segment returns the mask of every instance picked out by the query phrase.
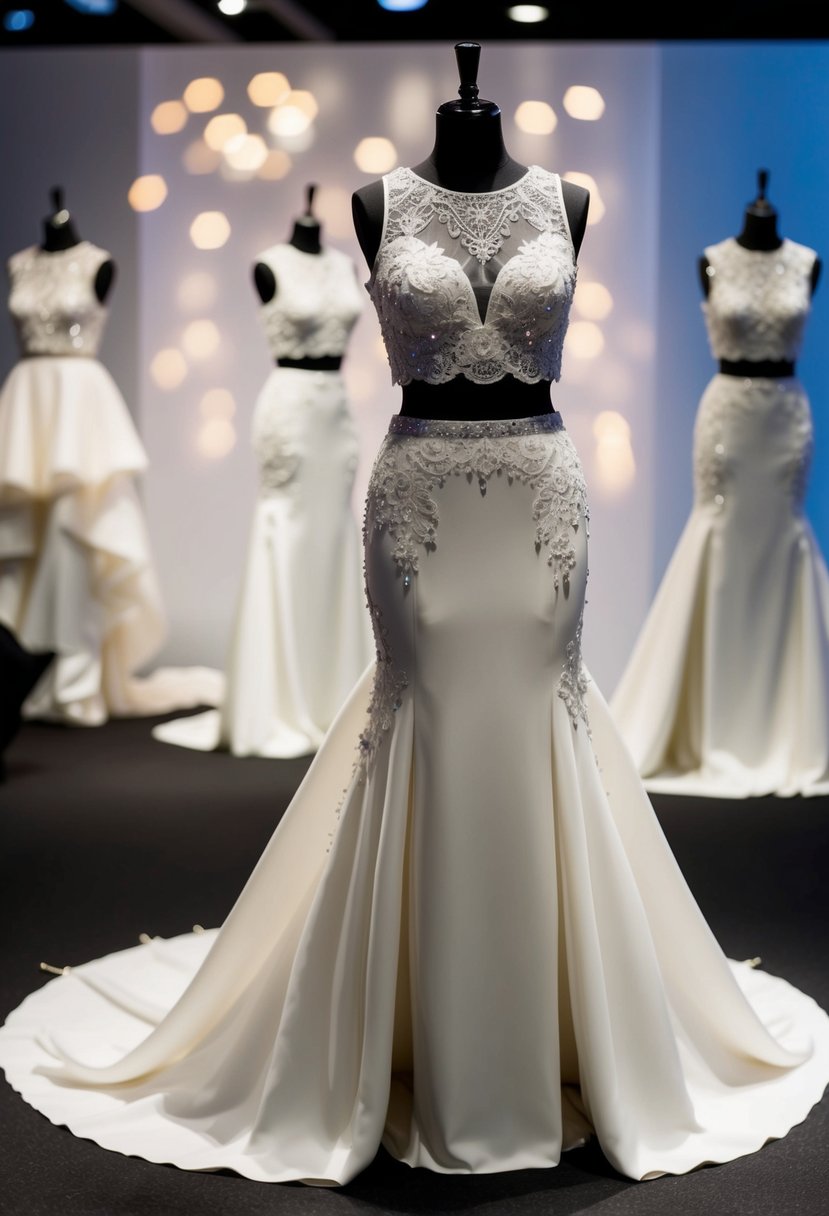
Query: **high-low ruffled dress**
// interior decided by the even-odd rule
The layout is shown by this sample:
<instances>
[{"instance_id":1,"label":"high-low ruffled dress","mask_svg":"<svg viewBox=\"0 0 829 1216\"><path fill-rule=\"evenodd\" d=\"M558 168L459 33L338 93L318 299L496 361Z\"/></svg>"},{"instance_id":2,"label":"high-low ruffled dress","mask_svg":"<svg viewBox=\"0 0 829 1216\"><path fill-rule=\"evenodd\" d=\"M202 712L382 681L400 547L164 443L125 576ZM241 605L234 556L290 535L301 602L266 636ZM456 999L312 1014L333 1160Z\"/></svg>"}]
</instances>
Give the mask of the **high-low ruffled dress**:
<instances>
[{"instance_id":1,"label":"high-low ruffled dress","mask_svg":"<svg viewBox=\"0 0 829 1216\"><path fill-rule=\"evenodd\" d=\"M139 946L74 969L27 998L0 1030L0 1061L12 1086L52 1120L111 1149L190 1169L229 1168L257 1180L343 1184L370 1163L381 1143L402 1161L446 1173L481 1173L557 1165L561 1152L596 1135L610 1163L636 1180L751 1153L804 1118L829 1081L829 1018L811 999L778 978L725 958L681 876L626 748L581 660L580 638L587 570L587 501L579 458L557 413L500 422L438 422L395 416L376 458L366 501L364 559L378 655L340 713L246 886L220 929ZM510 370L523 379L556 379L577 270L557 176L533 166L516 185L491 194L459 196L399 168L386 178L386 226L370 283L396 378L450 379L460 371L481 384ZM498 271L483 323L463 262Z\"/></svg>"},{"instance_id":2,"label":"high-low ruffled dress","mask_svg":"<svg viewBox=\"0 0 829 1216\"><path fill-rule=\"evenodd\" d=\"M360 444L341 372L276 365L261 390L254 409L252 439L259 467L259 496L254 511L225 672L225 693L220 709L160 724L152 732L161 741L204 750L224 748L239 756L294 757L315 752L337 712L372 657L371 628L362 585L359 536L352 500ZM273 272L278 287L275 296L260 308L263 325L273 358L296 361L343 356L363 306L352 258L332 247L313 255L283 243L258 256Z\"/></svg>"},{"instance_id":3,"label":"high-low ruffled dress","mask_svg":"<svg viewBox=\"0 0 829 1216\"><path fill-rule=\"evenodd\" d=\"M30 651L53 651L57 655L23 707L27 716L87 725L99 725L111 715L156 713L213 700L220 687L219 674L206 669L162 669L146 679L134 675L159 649L165 634L165 616L135 479L148 467L146 454L120 391L97 355L108 312L93 290L97 273L110 254L85 240L64 250L50 252L33 245L9 259L9 308L17 330L22 358L11 370L0 391L0 619Z\"/></svg>"},{"instance_id":4,"label":"high-low ruffled dress","mask_svg":"<svg viewBox=\"0 0 829 1216\"><path fill-rule=\"evenodd\" d=\"M649 791L734 798L774 794L811 796L829 794L829 573L803 506L813 447L813 424L807 392L797 376L745 378L716 373L700 399L694 434L694 504L610 707ZM716 359L796 361L810 310L815 251L786 239L777 251L750 251L731 238L705 249L711 289L703 306L712 353Z\"/></svg>"}]
</instances>

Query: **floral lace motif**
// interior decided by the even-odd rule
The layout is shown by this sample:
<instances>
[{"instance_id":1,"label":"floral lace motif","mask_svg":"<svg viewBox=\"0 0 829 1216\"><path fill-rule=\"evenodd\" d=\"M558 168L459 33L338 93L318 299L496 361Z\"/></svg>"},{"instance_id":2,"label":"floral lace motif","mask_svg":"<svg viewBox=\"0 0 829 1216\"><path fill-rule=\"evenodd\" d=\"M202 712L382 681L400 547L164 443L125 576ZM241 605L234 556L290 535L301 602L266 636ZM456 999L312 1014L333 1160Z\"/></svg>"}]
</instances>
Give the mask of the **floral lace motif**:
<instances>
[{"instance_id":1,"label":"floral lace motif","mask_svg":"<svg viewBox=\"0 0 829 1216\"><path fill-rule=\"evenodd\" d=\"M567 644L565 665L557 689L558 696L563 700L570 716L574 729L578 728L579 721L583 721L590 735L590 728L585 699L589 681L582 659L583 612L581 613L574 638Z\"/></svg>"},{"instance_id":2,"label":"floral lace motif","mask_svg":"<svg viewBox=\"0 0 829 1216\"><path fill-rule=\"evenodd\" d=\"M694 467L695 495L698 503L712 505L721 512L727 503L735 461L739 460L740 440L732 437L735 426L743 425L741 418L763 415L786 419L786 425L776 427L775 441L780 459L777 467L794 512L802 511L813 452L813 427L808 400L798 381L790 379L743 378L718 376L704 395L696 421L694 440ZM731 453L733 444L739 450Z\"/></svg>"},{"instance_id":3,"label":"floral lace motif","mask_svg":"<svg viewBox=\"0 0 829 1216\"><path fill-rule=\"evenodd\" d=\"M260 313L269 348L275 359L321 358L328 356L341 356L345 351L352 331L363 309L363 298L359 290L354 264L348 256L336 249L325 249L319 254L303 253L289 245L279 245L259 255L259 260L272 269L276 282L276 293L272 300L261 306Z\"/></svg>"},{"instance_id":4,"label":"floral lace motif","mask_svg":"<svg viewBox=\"0 0 829 1216\"><path fill-rule=\"evenodd\" d=\"M811 309L811 276L816 256L813 250L786 239L778 250L766 252L745 249L733 237L705 249L710 287L708 298L702 303L712 354L716 359L795 361L800 352L806 323Z\"/></svg>"},{"instance_id":5,"label":"floral lace motif","mask_svg":"<svg viewBox=\"0 0 829 1216\"><path fill-rule=\"evenodd\" d=\"M461 374L475 383L490 383L509 374L526 383L559 379L563 346L576 279L576 265L555 175L534 167L510 189L487 194L459 194L436 187L402 167L386 177L387 211L384 235L367 288L375 306L389 359L393 383L405 384L415 380L442 384ZM539 234L531 240L524 240L501 267L491 287L485 319L482 324L474 291L459 257L419 237L434 220L444 226L458 256L466 250L483 265L499 252L519 219Z\"/></svg>"},{"instance_id":6,"label":"floral lace motif","mask_svg":"<svg viewBox=\"0 0 829 1216\"><path fill-rule=\"evenodd\" d=\"M586 487L578 456L557 414L510 422L438 422L396 417L375 462L367 492L364 531L366 544L370 530L386 531L393 541L392 558L402 578L403 589L408 589L418 568L418 549L437 547L438 506L432 492L453 475L476 481L483 496L493 475L525 483L535 491L533 506L537 547L546 549L556 589L567 589L570 573L576 565L575 534L589 522ZM378 667L370 721L390 723L394 706L407 682L405 676L392 677L394 668L388 647L378 634ZM567 662L558 688L574 724L586 719L583 694L587 684L581 665L581 631L567 647ZM556 433L556 443L545 440L544 433Z\"/></svg>"},{"instance_id":7,"label":"floral lace motif","mask_svg":"<svg viewBox=\"0 0 829 1216\"><path fill-rule=\"evenodd\" d=\"M401 706L403 694L408 685L408 675L395 667L388 640L388 628L384 625L382 611L367 592L366 596L374 634L376 649L376 663L373 688L368 710L367 723L359 739L357 760L355 770L359 779L366 779L383 738L393 726L394 715Z\"/></svg>"},{"instance_id":8,"label":"floral lace motif","mask_svg":"<svg viewBox=\"0 0 829 1216\"><path fill-rule=\"evenodd\" d=\"M85 240L70 248L50 253L36 246L22 250L9 259L8 268L10 282L9 309L16 328L22 355L86 356L91 358L97 355L109 311L97 298L94 287L98 271L111 254Z\"/></svg>"},{"instance_id":9,"label":"floral lace motif","mask_svg":"<svg viewBox=\"0 0 829 1216\"><path fill-rule=\"evenodd\" d=\"M447 233L483 265L500 251L505 240L510 236L512 225L523 219L539 232L551 230L551 194L549 184L550 174L533 165L520 180L504 190L485 193L468 193L445 190L421 178L407 168L400 168L388 175L387 215L385 233L387 239L400 235L416 236L435 218L447 228Z\"/></svg>"}]
</instances>

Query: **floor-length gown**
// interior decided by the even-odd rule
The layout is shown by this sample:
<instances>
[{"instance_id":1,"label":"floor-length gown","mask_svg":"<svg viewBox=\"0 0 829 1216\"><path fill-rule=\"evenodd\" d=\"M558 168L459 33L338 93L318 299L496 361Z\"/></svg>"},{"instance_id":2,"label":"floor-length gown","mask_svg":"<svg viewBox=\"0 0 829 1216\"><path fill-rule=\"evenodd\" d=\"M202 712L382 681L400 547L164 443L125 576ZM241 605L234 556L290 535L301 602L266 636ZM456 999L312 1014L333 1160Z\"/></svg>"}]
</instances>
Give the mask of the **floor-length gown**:
<instances>
[{"instance_id":1,"label":"floor-length gown","mask_svg":"<svg viewBox=\"0 0 829 1216\"><path fill-rule=\"evenodd\" d=\"M315 752L340 707L372 657L371 629L362 584L358 529L351 502L358 459L358 438L340 371L275 366L258 396L253 417L253 443L259 465L259 497L255 507L225 672L226 687L221 709L161 724L152 731L160 741L207 750L224 748L239 756L292 757ZM332 247L312 255L285 243L269 249L258 258L273 271L277 294L260 308L264 328L274 359L298 361L342 356L363 307L352 259Z\"/></svg>"},{"instance_id":2,"label":"floor-length gown","mask_svg":"<svg viewBox=\"0 0 829 1216\"><path fill-rule=\"evenodd\" d=\"M0 389L0 620L28 650L57 655L23 706L26 716L84 725L99 725L111 715L151 714L214 701L221 691L220 673L204 668L165 668L140 678L134 674L158 651L166 632L165 617L143 513L134 481L147 467L146 455L121 393L106 368L96 357L108 313L93 290L97 273L111 255L90 242L84 241L51 253L34 245L9 258L9 307L17 332L22 356Z\"/></svg>"},{"instance_id":3,"label":"floor-length gown","mask_svg":"<svg viewBox=\"0 0 829 1216\"><path fill-rule=\"evenodd\" d=\"M812 450L812 418L806 390L796 376L747 378L718 373L710 380L699 405L694 434L694 505L610 705L649 791L723 797L822 795L829 793L829 573L803 507ZM706 249L710 289L703 306L713 356L730 361L796 361L810 309L815 251L786 239L776 251L749 250L730 238Z\"/></svg>"},{"instance_id":4,"label":"floor-length gown","mask_svg":"<svg viewBox=\"0 0 829 1216\"><path fill-rule=\"evenodd\" d=\"M636 1180L752 1153L805 1117L829 1081L829 1018L811 999L780 979L724 957L683 880L605 703L581 663L580 638L587 569L586 493L579 459L557 413L505 421L436 422L397 415L376 457L365 506L365 561L378 655L343 708L240 897L219 930L145 944L76 968L27 998L0 1030L0 1061L12 1086L52 1120L109 1148L190 1169L231 1168L254 1180L344 1184L371 1161L381 1143L400 1160L449 1174L557 1165L561 1153L595 1134L612 1165ZM556 379L575 280L575 261L557 176L534 166L514 185L487 195L449 192L400 167L386 177L386 226L370 282L396 379L492 381L509 367L521 380ZM483 323L463 264L468 254L497 274Z\"/></svg>"}]
</instances>

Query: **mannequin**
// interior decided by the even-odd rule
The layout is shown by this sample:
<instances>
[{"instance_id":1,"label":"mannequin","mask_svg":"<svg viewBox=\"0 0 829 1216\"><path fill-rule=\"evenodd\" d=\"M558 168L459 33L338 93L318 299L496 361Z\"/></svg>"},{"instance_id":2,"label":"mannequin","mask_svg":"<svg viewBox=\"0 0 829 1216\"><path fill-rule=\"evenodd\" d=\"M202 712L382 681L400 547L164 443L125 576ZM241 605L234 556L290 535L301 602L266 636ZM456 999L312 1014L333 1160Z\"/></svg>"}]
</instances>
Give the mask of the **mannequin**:
<instances>
[{"instance_id":1,"label":"mannequin","mask_svg":"<svg viewBox=\"0 0 829 1216\"><path fill-rule=\"evenodd\" d=\"M760 168L757 174L758 186L756 199L745 208L742 230L735 239L740 246L751 251L773 253L783 245L783 239L779 234L777 223L778 213L766 196L769 176L768 170ZM719 360L719 374L741 377L785 378L795 376L795 363L788 361ZM698 268L701 285L706 299L709 295L712 270L707 259L704 255L699 258ZM819 257L815 261L811 276L811 289L813 294L817 286L821 271L821 263Z\"/></svg>"},{"instance_id":2,"label":"mannequin","mask_svg":"<svg viewBox=\"0 0 829 1216\"><path fill-rule=\"evenodd\" d=\"M473 42L460 42L455 47L460 82L459 99L446 102L437 109L435 142L430 155L413 169L413 173L438 186L463 193L487 193L507 188L525 175L528 168L510 157L503 138L500 108L493 102L479 99L477 79L481 45ZM418 380L403 386L402 415L444 419L527 417L552 411L549 381L525 384L508 375L489 385L475 385L462 376L447 384L430 385ZM356 190L352 200L353 219L358 240L369 267L373 266L380 245L384 218L384 194L382 180ZM563 198L576 255L584 237L589 204L588 190L562 180ZM472 283L480 314L483 322L493 282L481 269L480 281Z\"/></svg>"},{"instance_id":3,"label":"mannequin","mask_svg":"<svg viewBox=\"0 0 829 1216\"><path fill-rule=\"evenodd\" d=\"M47 253L61 252L80 244L81 240L76 229L71 215L64 205L64 190L59 186L53 188L50 192L53 208L52 214L43 221L43 239L41 247ZM109 259L101 265L96 274L94 289L99 302L104 303L113 285L116 268L113 260Z\"/></svg>"},{"instance_id":4,"label":"mannequin","mask_svg":"<svg viewBox=\"0 0 829 1216\"><path fill-rule=\"evenodd\" d=\"M304 213L296 218L288 243L301 252L313 256L322 254L321 226L313 211L313 201L317 188L316 184L307 184L306 189L306 207ZM272 268L259 260L254 267L254 283L262 303L267 304L275 298L278 288L276 277ZM317 358L306 357L299 359L275 359L276 365L318 371L337 371L343 362L340 356L325 356Z\"/></svg>"}]
</instances>

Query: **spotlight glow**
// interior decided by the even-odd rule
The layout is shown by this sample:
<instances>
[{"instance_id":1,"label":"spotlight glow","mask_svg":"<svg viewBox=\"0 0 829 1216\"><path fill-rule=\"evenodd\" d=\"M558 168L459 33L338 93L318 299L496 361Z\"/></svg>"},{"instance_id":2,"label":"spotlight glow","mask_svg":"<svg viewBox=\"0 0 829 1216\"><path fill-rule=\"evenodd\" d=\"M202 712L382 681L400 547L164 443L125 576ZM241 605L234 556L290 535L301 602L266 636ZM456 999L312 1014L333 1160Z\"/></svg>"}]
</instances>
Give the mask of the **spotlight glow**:
<instances>
[{"instance_id":1,"label":"spotlight glow","mask_svg":"<svg viewBox=\"0 0 829 1216\"><path fill-rule=\"evenodd\" d=\"M33 26L35 20L35 16L33 11L29 9L14 9L4 13L3 23L4 29L9 32L23 32Z\"/></svg>"},{"instance_id":2,"label":"spotlight glow","mask_svg":"<svg viewBox=\"0 0 829 1216\"><path fill-rule=\"evenodd\" d=\"M522 4L512 6L506 10L506 14L508 18L516 22L529 24L538 23L546 20L549 16L549 10L544 6L529 4Z\"/></svg>"},{"instance_id":3,"label":"spotlight glow","mask_svg":"<svg viewBox=\"0 0 829 1216\"><path fill-rule=\"evenodd\" d=\"M377 0L379 7L387 11L394 12L403 12L416 11L426 6L427 0Z\"/></svg>"},{"instance_id":4,"label":"spotlight glow","mask_svg":"<svg viewBox=\"0 0 829 1216\"><path fill-rule=\"evenodd\" d=\"M244 12L247 6L247 0L218 0L217 8L226 16L236 16Z\"/></svg>"}]
</instances>

